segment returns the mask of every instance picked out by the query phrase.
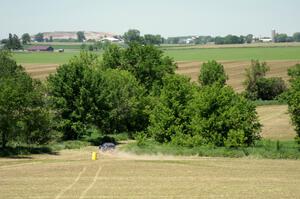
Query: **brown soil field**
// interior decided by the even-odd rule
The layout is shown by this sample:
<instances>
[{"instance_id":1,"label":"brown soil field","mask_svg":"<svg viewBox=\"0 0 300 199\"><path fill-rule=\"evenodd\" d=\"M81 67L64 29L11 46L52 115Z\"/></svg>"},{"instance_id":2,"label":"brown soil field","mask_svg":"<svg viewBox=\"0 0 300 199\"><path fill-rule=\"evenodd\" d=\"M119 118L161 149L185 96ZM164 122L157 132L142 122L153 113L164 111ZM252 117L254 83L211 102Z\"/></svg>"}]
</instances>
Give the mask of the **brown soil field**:
<instances>
[{"instance_id":1,"label":"brown soil field","mask_svg":"<svg viewBox=\"0 0 300 199\"><path fill-rule=\"evenodd\" d=\"M97 161L90 160L92 151L97 151L97 147L89 147L81 150L70 150L62 151L57 155L40 155L25 157L21 159L0 158L0 199L32 198L52 199L109 198L151 198L155 199L160 198L299 198L300 192L300 160L276 160L241 158L208 158L194 157L144 156L138 157L134 155L118 153L106 154L100 153Z\"/></svg>"},{"instance_id":2,"label":"brown soil field","mask_svg":"<svg viewBox=\"0 0 300 199\"><path fill-rule=\"evenodd\" d=\"M244 90L243 82L245 79L245 69L250 66L250 61L220 61L224 66L225 70L229 77L229 80L227 81L228 85L232 86L237 92L240 92ZM300 63L300 61L267 61L268 66L270 67L270 71L267 74L267 76L272 77L281 77L285 80L288 80L287 69L293 66L298 63ZM200 65L201 66L203 62L178 62L178 66L177 73L180 74L185 75L189 77L194 81L197 81L200 69Z\"/></svg>"}]
</instances>

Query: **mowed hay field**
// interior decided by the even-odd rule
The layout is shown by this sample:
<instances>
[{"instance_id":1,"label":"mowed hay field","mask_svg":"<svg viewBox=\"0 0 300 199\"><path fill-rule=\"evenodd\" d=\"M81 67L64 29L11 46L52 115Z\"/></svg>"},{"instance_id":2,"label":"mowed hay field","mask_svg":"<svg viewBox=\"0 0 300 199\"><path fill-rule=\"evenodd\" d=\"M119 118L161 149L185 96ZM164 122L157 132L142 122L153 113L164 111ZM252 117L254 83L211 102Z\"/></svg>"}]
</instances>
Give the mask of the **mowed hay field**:
<instances>
[{"instance_id":1,"label":"mowed hay field","mask_svg":"<svg viewBox=\"0 0 300 199\"><path fill-rule=\"evenodd\" d=\"M244 90L243 82L245 79L245 69L249 67L251 63L251 61L220 61L224 66L226 72L229 78L228 82L227 80L228 85L232 86L237 92L240 92ZM296 60L282 61L281 60L275 61L274 60L266 61L268 65L270 67L270 71L267 74L268 77L281 77L285 80L288 80L287 70L296 64L300 63L300 59ZM178 66L177 73L180 74L190 77L193 81L197 81L199 76L200 68L203 62L189 62L183 61L185 62L178 62Z\"/></svg>"},{"instance_id":2,"label":"mowed hay field","mask_svg":"<svg viewBox=\"0 0 300 199\"><path fill-rule=\"evenodd\" d=\"M0 159L0 198L6 199L27 198L57 199L100 198L194 198L299 198L300 192L300 161L294 160L275 160L240 158L235 159L231 158L172 157L168 156L137 156L123 153L117 151L111 154L100 154L99 160L90 161L91 151L98 151L95 146L79 150L61 151L59 155L43 155L31 156L32 159Z\"/></svg>"}]
</instances>

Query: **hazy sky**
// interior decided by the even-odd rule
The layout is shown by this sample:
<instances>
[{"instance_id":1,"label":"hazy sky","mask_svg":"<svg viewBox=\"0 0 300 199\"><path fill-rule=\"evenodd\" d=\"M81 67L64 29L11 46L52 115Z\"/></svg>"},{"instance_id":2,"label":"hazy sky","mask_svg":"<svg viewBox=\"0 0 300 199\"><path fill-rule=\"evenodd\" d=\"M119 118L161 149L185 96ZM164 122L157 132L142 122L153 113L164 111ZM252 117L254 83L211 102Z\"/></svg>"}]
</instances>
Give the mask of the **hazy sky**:
<instances>
[{"instance_id":1,"label":"hazy sky","mask_svg":"<svg viewBox=\"0 0 300 199\"><path fill-rule=\"evenodd\" d=\"M251 33L257 36L269 36L272 29L290 34L300 31L300 0L146 0L36 0L0 0L0 38L7 37L10 32L15 33L19 35L25 32L33 33L49 31L75 31L79 30L92 31L105 31L121 34L131 28L139 29L143 34L148 33L157 33L166 36L195 35L219 35L234 34L238 35Z\"/></svg>"}]
</instances>

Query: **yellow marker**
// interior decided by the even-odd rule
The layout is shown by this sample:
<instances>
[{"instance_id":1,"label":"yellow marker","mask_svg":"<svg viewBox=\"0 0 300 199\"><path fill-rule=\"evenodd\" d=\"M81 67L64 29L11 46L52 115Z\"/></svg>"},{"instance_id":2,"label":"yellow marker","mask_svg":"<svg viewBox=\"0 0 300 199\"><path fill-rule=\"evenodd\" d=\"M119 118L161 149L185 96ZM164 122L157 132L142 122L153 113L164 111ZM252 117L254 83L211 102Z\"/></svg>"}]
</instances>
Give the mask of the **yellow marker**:
<instances>
[{"instance_id":1,"label":"yellow marker","mask_svg":"<svg viewBox=\"0 0 300 199\"><path fill-rule=\"evenodd\" d=\"M92 160L97 160L97 153L96 152L92 152Z\"/></svg>"}]
</instances>

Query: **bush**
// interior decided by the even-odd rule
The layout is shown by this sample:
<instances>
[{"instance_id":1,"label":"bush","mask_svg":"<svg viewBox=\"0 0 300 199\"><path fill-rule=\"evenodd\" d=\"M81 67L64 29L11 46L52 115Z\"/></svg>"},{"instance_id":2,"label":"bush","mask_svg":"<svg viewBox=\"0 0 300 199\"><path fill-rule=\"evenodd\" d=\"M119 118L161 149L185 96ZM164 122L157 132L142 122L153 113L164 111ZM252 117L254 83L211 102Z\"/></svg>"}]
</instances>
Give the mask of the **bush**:
<instances>
[{"instance_id":1,"label":"bush","mask_svg":"<svg viewBox=\"0 0 300 199\"><path fill-rule=\"evenodd\" d=\"M228 77L225 72L223 65L218 63L214 60L203 64L200 70L200 74L198 78L199 79L199 83L203 86L211 85L215 83L217 83L221 85L225 85L226 81L228 78Z\"/></svg>"},{"instance_id":2,"label":"bush","mask_svg":"<svg viewBox=\"0 0 300 199\"><path fill-rule=\"evenodd\" d=\"M189 103L186 113L190 118L189 130L189 134L194 135L200 135L204 143L219 146L229 145L231 146L250 145L260 138L259 134L261 129L261 126L258 119L254 104L234 92L232 88L228 87L220 87L220 85L214 85L212 86L202 88Z\"/></svg>"},{"instance_id":3,"label":"bush","mask_svg":"<svg viewBox=\"0 0 300 199\"><path fill-rule=\"evenodd\" d=\"M260 78L257 82L257 97L262 100L272 100L287 90L285 83L283 79L278 77L274 77L270 78Z\"/></svg>"},{"instance_id":4,"label":"bush","mask_svg":"<svg viewBox=\"0 0 300 199\"><path fill-rule=\"evenodd\" d=\"M258 88L257 81L261 78L263 78L270 69L269 68L265 62L260 63L258 60L253 60L251 61L251 65L250 67L246 69L246 80L244 81L245 89L245 95L248 99L255 100L259 99L258 92Z\"/></svg>"}]
</instances>

